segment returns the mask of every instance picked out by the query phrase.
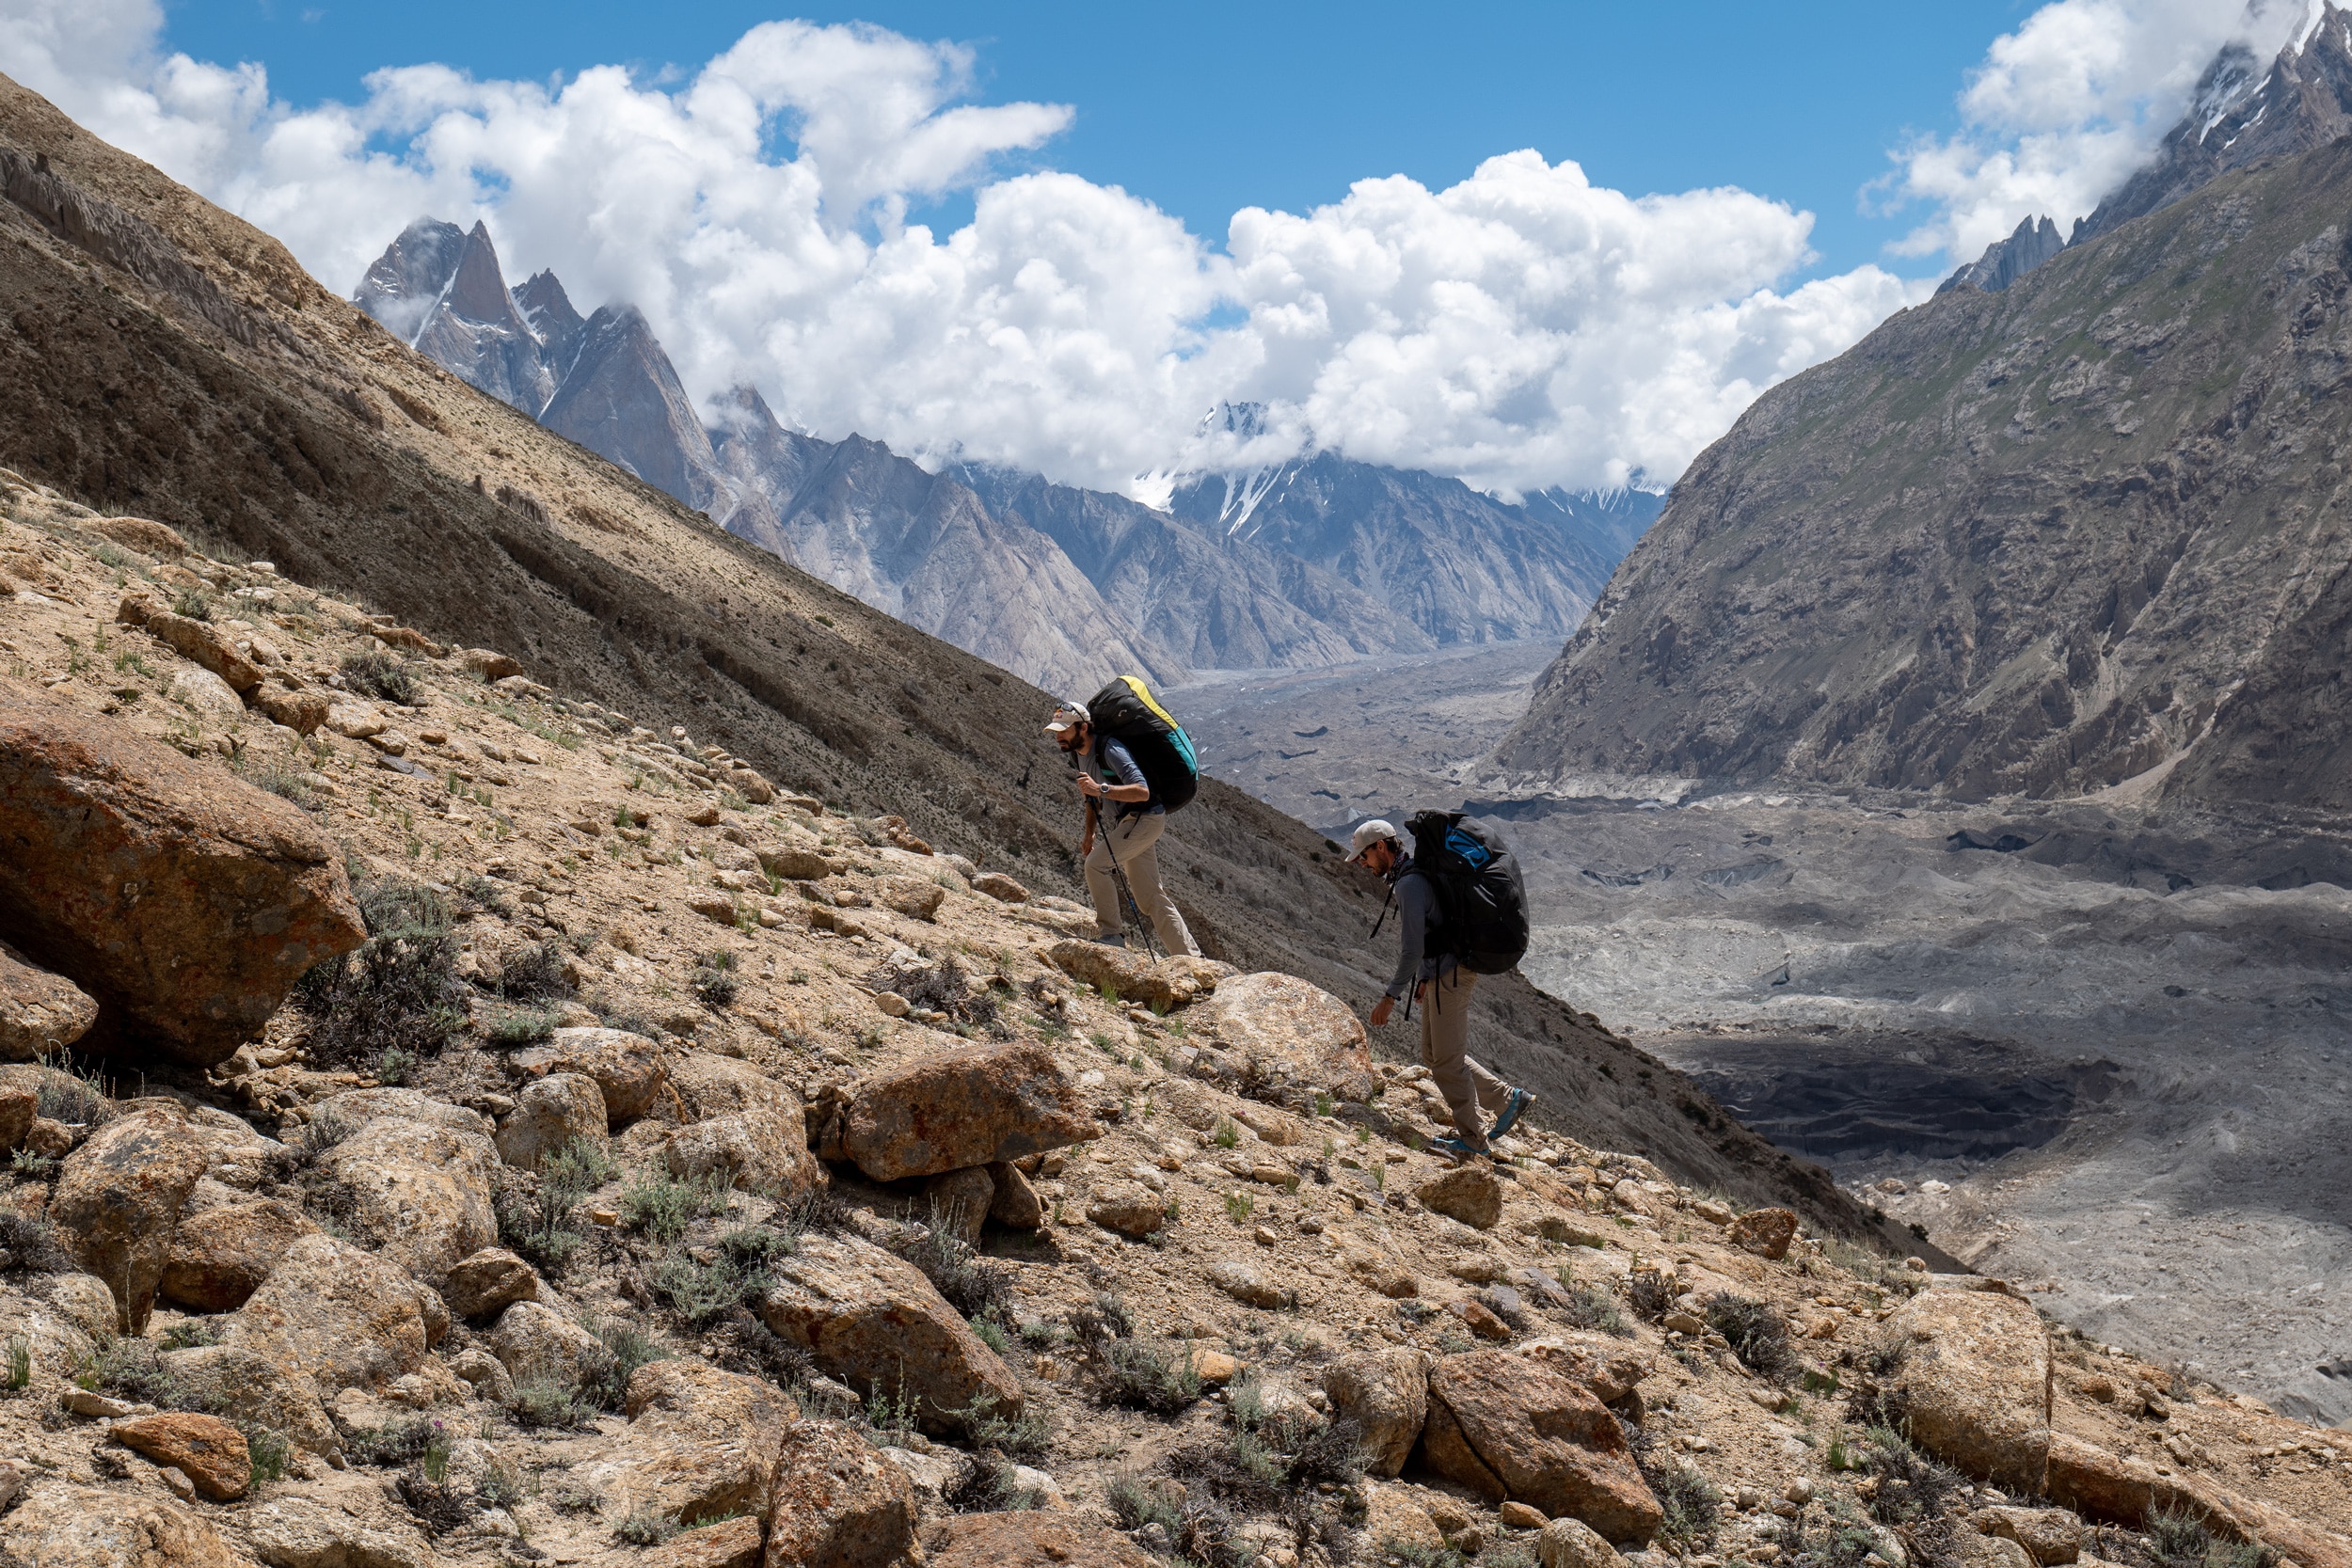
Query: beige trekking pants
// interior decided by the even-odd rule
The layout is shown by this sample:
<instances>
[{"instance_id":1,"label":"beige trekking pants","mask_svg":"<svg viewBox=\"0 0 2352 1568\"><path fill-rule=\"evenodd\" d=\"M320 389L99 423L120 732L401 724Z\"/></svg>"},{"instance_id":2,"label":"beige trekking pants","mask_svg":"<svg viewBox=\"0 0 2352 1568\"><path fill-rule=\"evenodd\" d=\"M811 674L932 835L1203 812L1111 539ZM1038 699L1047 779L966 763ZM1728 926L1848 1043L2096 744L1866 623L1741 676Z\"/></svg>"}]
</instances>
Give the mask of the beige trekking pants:
<instances>
[{"instance_id":1,"label":"beige trekking pants","mask_svg":"<svg viewBox=\"0 0 2352 1568\"><path fill-rule=\"evenodd\" d=\"M1123 927L1123 913L1110 857L1115 853L1139 911L1151 922L1168 956L1200 954L1181 915L1164 889L1156 859L1156 846L1168 822L1165 814L1131 816L1114 824L1106 819L1099 823L1094 846L1085 861L1085 879L1096 912L1099 935L1120 934Z\"/></svg>"},{"instance_id":2,"label":"beige trekking pants","mask_svg":"<svg viewBox=\"0 0 2352 1568\"><path fill-rule=\"evenodd\" d=\"M1510 1086L1467 1054L1470 1004L1478 974L1458 968L1422 987L1418 1002L1422 1011L1421 1055L1447 1103L1456 1132L1473 1146L1486 1142L1485 1122L1478 1114L1481 1108L1497 1115L1509 1103Z\"/></svg>"}]
</instances>

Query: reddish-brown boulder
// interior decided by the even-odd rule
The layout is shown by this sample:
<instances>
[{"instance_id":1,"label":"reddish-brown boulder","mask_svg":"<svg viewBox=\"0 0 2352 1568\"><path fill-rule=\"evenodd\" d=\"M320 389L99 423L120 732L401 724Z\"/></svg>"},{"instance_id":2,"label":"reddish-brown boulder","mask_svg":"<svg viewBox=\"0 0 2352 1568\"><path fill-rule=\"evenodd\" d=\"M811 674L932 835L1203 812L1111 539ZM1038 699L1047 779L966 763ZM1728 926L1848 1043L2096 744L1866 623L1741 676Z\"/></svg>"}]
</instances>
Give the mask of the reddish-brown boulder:
<instances>
[{"instance_id":1,"label":"reddish-brown boulder","mask_svg":"<svg viewBox=\"0 0 2352 1568\"><path fill-rule=\"evenodd\" d=\"M358 946L365 934L340 857L303 812L212 765L188 758L114 721L22 683L0 682L0 931L37 963L69 976L101 1006L89 1041L103 1051L152 1046L196 1066L218 1063L258 1032L299 976L319 960Z\"/></svg>"},{"instance_id":2,"label":"reddish-brown boulder","mask_svg":"<svg viewBox=\"0 0 2352 1568\"><path fill-rule=\"evenodd\" d=\"M115 1295L121 1332L143 1334L172 1246L181 1209L208 1165L204 1145L189 1129L178 1107L150 1103L149 1107L103 1124L67 1158L48 1214L79 1268L103 1281Z\"/></svg>"},{"instance_id":3,"label":"reddish-brown boulder","mask_svg":"<svg viewBox=\"0 0 2352 1568\"><path fill-rule=\"evenodd\" d=\"M161 1465L179 1468L203 1496L219 1502L241 1497L251 1483L251 1465L247 1440L235 1427L218 1418L191 1412L176 1411L116 1421L109 1432L112 1438Z\"/></svg>"},{"instance_id":4,"label":"reddish-brown boulder","mask_svg":"<svg viewBox=\"0 0 2352 1568\"><path fill-rule=\"evenodd\" d=\"M1751 1211L1739 1216L1726 1229L1725 1238L1729 1243L1771 1259L1784 1259L1798 1232L1798 1220L1793 1212L1780 1207Z\"/></svg>"},{"instance_id":5,"label":"reddish-brown boulder","mask_svg":"<svg viewBox=\"0 0 2352 1568\"><path fill-rule=\"evenodd\" d=\"M2043 1491L2051 1447L2052 1362L2048 1333L2032 1305L1995 1291L1938 1290L1913 1298L1878 1327L1874 1351L1884 1398L1904 1416L1914 1442L1969 1476L2035 1494Z\"/></svg>"},{"instance_id":6,"label":"reddish-brown boulder","mask_svg":"<svg viewBox=\"0 0 2352 1568\"><path fill-rule=\"evenodd\" d=\"M1422 1440L1430 1466L1497 1501L1506 1497L1529 1504L1549 1517L1574 1517L1613 1543L1646 1543L1662 1522L1662 1510L1632 1460L1629 1446L1615 1418L1583 1388L1538 1363L1504 1351L1480 1351L1440 1358L1429 1376L1429 1422Z\"/></svg>"},{"instance_id":7,"label":"reddish-brown boulder","mask_svg":"<svg viewBox=\"0 0 2352 1568\"><path fill-rule=\"evenodd\" d=\"M788 1426L778 1448L769 1502L765 1568L895 1568L923 1559L915 1535L917 1513L914 1488L906 1474L850 1427L839 1422L802 1419Z\"/></svg>"},{"instance_id":8,"label":"reddish-brown boulder","mask_svg":"<svg viewBox=\"0 0 2352 1568\"><path fill-rule=\"evenodd\" d=\"M936 1053L865 1082L850 1103L843 1144L848 1156L873 1180L887 1181L1016 1159L1024 1155L1097 1137L1101 1132L1050 1052L1039 1044Z\"/></svg>"}]
</instances>

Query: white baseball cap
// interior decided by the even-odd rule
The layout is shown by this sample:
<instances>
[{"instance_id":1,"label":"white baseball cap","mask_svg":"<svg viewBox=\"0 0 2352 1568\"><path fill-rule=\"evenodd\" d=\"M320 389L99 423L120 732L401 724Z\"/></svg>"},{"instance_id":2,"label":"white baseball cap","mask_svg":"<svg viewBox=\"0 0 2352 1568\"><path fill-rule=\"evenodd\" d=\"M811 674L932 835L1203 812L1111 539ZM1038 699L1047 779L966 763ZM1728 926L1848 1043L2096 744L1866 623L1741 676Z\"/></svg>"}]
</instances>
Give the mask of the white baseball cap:
<instances>
[{"instance_id":1,"label":"white baseball cap","mask_svg":"<svg viewBox=\"0 0 2352 1568\"><path fill-rule=\"evenodd\" d=\"M1373 844L1397 840L1397 831L1387 819L1374 818L1364 822L1355 829L1352 836L1350 861L1359 861Z\"/></svg>"},{"instance_id":2,"label":"white baseball cap","mask_svg":"<svg viewBox=\"0 0 2352 1568\"><path fill-rule=\"evenodd\" d=\"M1047 733L1060 734L1077 726L1090 722L1090 713L1084 704L1075 702L1063 702L1057 709L1045 728Z\"/></svg>"}]
</instances>

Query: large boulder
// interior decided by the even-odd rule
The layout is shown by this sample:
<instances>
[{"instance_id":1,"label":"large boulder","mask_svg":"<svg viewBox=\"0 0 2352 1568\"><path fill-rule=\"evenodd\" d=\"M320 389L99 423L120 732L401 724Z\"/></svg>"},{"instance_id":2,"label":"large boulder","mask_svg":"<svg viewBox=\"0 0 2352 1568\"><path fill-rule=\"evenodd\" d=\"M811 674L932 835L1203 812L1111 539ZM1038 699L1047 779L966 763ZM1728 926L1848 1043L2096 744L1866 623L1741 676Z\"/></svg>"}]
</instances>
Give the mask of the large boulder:
<instances>
[{"instance_id":1,"label":"large boulder","mask_svg":"<svg viewBox=\"0 0 2352 1568\"><path fill-rule=\"evenodd\" d=\"M90 1044L105 1051L151 1046L195 1066L218 1064L260 1031L295 980L320 960L356 948L366 935L339 855L306 814L212 764L192 760L103 716L21 683L0 682L0 934L37 964L68 976L100 1005Z\"/></svg>"},{"instance_id":2,"label":"large boulder","mask_svg":"<svg viewBox=\"0 0 2352 1568\"><path fill-rule=\"evenodd\" d=\"M36 1481L23 1501L0 1519L0 1560L38 1565L41 1568L252 1568L252 1560L230 1546L202 1516L174 1501L161 1487L143 1487L127 1492L75 1485L61 1480Z\"/></svg>"},{"instance_id":3,"label":"large boulder","mask_svg":"<svg viewBox=\"0 0 2352 1568\"><path fill-rule=\"evenodd\" d=\"M2033 1307L2022 1300L1994 1291L1931 1290L1913 1298L1880 1325L1874 1346L1884 1400L1906 1418L1912 1439L1934 1456L1973 1477L2033 1496L2043 1493L2051 1446L2052 1363L2047 1331Z\"/></svg>"},{"instance_id":4,"label":"large boulder","mask_svg":"<svg viewBox=\"0 0 2352 1568\"><path fill-rule=\"evenodd\" d=\"M1491 1229L1502 1217L1504 1196L1503 1183L1487 1162L1475 1159L1417 1186L1415 1196L1425 1208L1481 1230Z\"/></svg>"},{"instance_id":5,"label":"large boulder","mask_svg":"<svg viewBox=\"0 0 2352 1568\"><path fill-rule=\"evenodd\" d=\"M1799 1232L1799 1220L1792 1211L1783 1208L1768 1208L1751 1211L1737 1217L1726 1229L1725 1239L1728 1243L1773 1260L1784 1259Z\"/></svg>"},{"instance_id":6,"label":"large boulder","mask_svg":"<svg viewBox=\"0 0 2352 1568\"><path fill-rule=\"evenodd\" d=\"M673 1176L692 1180L725 1173L739 1188L789 1200L823 1182L825 1171L807 1146L804 1117L797 1104L788 1113L764 1108L748 1109L706 1119L677 1130L663 1143L662 1162Z\"/></svg>"},{"instance_id":7,"label":"large boulder","mask_svg":"<svg viewBox=\"0 0 2352 1568\"><path fill-rule=\"evenodd\" d=\"M675 1359L651 1363L634 1371L624 1390L623 1407L630 1424L596 1460L575 1472L579 1479L603 1495L609 1510L624 1515L644 1509L686 1524L737 1513L765 1517L778 1452L787 1428L800 1418L796 1405L771 1384L691 1360Z\"/></svg>"},{"instance_id":8,"label":"large boulder","mask_svg":"<svg viewBox=\"0 0 2352 1568\"><path fill-rule=\"evenodd\" d=\"M221 1344L165 1352L158 1360L180 1391L225 1418L276 1431L296 1447L326 1457L342 1452L342 1443L311 1378L288 1373L271 1359L248 1348Z\"/></svg>"},{"instance_id":9,"label":"large boulder","mask_svg":"<svg viewBox=\"0 0 2352 1568\"><path fill-rule=\"evenodd\" d=\"M1248 1058L1269 1079L1288 1081L1308 1091L1324 1091L1342 1101L1361 1101L1371 1099L1375 1085L1365 1029L1351 1006L1304 980L1273 971L1240 975L1221 982L1207 1007L1217 1038L1227 1050Z\"/></svg>"},{"instance_id":10,"label":"large boulder","mask_svg":"<svg viewBox=\"0 0 2352 1568\"><path fill-rule=\"evenodd\" d=\"M953 1514L945 1519L930 1542L929 1568L1161 1568L1161 1561L1123 1535L1079 1521L1065 1513L1027 1510L1022 1512Z\"/></svg>"},{"instance_id":11,"label":"large boulder","mask_svg":"<svg viewBox=\"0 0 2352 1568\"><path fill-rule=\"evenodd\" d=\"M295 1207L275 1198L219 1206L183 1218L173 1239L159 1285L164 1298L201 1313L237 1310L254 1293L287 1249L302 1237L318 1233L319 1227Z\"/></svg>"},{"instance_id":12,"label":"large boulder","mask_svg":"<svg viewBox=\"0 0 2352 1568\"><path fill-rule=\"evenodd\" d=\"M755 1109L791 1116L801 1115L802 1098L796 1088L771 1078L743 1061L696 1051L671 1064L666 1076L690 1116L701 1120Z\"/></svg>"},{"instance_id":13,"label":"large boulder","mask_svg":"<svg viewBox=\"0 0 2352 1568\"><path fill-rule=\"evenodd\" d=\"M777 1449L769 1500L765 1568L899 1568L923 1561L924 1552L915 1535L918 1515L913 1487L906 1475L852 1428L838 1422L801 1419L787 1428Z\"/></svg>"},{"instance_id":14,"label":"large boulder","mask_svg":"<svg viewBox=\"0 0 2352 1568\"><path fill-rule=\"evenodd\" d=\"M1102 1129L1093 1121L1050 1051L1039 1044L1014 1044L976 1051L939 1052L864 1082L850 1101L842 1143L847 1155L871 1179L883 1182L1004 1161L1100 1136Z\"/></svg>"},{"instance_id":15,"label":"large boulder","mask_svg":"<svg viewBox=\"0 0 2352 1568\"><path fill-rule=\"evenodd\" d=\"M287 1373L310 1378L326 1396L350 1386L374 1391L423 1365L428 1352L425 1291L412 1277L391 1263L333 1237L320 1233L294 1243L243 1308L224 1321L221 1343L255 1352Z\"/></svg>"},{"instance_id":16,"label":"large boulder","mask_svg":"<svg viewBox=\"0 0 2352 1568\"><path fill-rule=\"evenodd\" d=\"M534 1171L540 1170L548 1159L577 1141L601 1144L608 1130L607 1108L600 1088L593 1078L571 1072L556 1072L526 1086L517 1098L516 1107L498 1131L494 1144L506 1164Z\"/></svg>"},{"instance_id":17,"label":"large boulder","mask_svg":"<svg viewBox=\"0 0 2352 1568\"><path fill-rule=\"evenodd\" d=\"M518 1301L506 1307L483 1341L517 1385L538 1382L574 1387L605 1370L612 1361L612 1353L595 1335L538 1301Z\"/></svg>"},{"instance_id":18,"label":"large boulder","mask_svg":"<svg viewBox=\"0 0 2352 1568\"><path fill-rule=\"evenodd\" d=\"M68 979L32 964L4 942L0 942L0 1061L33 1061L59 1053L83 1037L98 1019L98 1005Z\"/></svg>"},{"instance_id":19,"label":"large boulder","mask_svg":"<svg viewBox=\"0 0 2352 1568\"><path fill-rule=\"evenodd\" d=\"M1604 1404L1613 1404L1626 1397L1655 1370L1655 1355L1625 1340L1594 1334L1579 1333L1530 1340L1516 1347L1517 1353L1583 1387Z\"/></svg>"},{"instance_id":20,"label":"large boulder","mask_svg":"<svg viewBox=\"0 0 2352 1568\"><path fill-rule=\"evenodd\" d=\"M450 1311L464 1319L489 1319L517 1302L539 1300L542 1281L529 1261L504 1248L486 1248L452 1265L442 1294Z\"/></svg>"},{"instance_id":21,"label":"large boulder","mask_svg":"<svg viewBox=\"0 0 2352 1568\"><path fill-rule=\"evenodd\" d=\"M365 1523L342 1508L297 1495L278 1495L242 1510L239 1521L254 1556L268 1568L438 1568L440 1560L421 1533L400 1522Z\"/></svg>"},{"instance_id":22,"label":"large boulder","mask_svg":"<svg viewBox=\"0 0 2352 1568\"><path fill-rule=\"evenodd\" d=\"M1429 1373L1429 1417L1422 1442L1430 1467L1498 1502L1506 1498L1529 1504L1549 1517L1577 1517L1611 1542L1645 1544L1662 1523L1662 1510L1632 1460L1629 1444L1615 1418L1586 1390L1536 1362L1503 1351L1485 1351L1442 1357Z\"/></svg>"},{"instance_id":23,"label":"large boulder","mask_svg":"<svg viewBox=\"0 0 2352 1568\"><path fill-rule=\"evenodd\" d=\"M771 1261L771 1285L755 1307L771 1331L811 1354L819 1370L866 1397L878 1393L912 1403L924 1430L937 1434L961 1430L964 1413L977 1403L1008 1418L1018 1416L1025 1399L1019 1381L918 1270L899 1258L854 1236L810 1233L794 1253Z\"/></svg>"},{"instance_id":24,"label":"large boulder","mask_svg":"<svg viewBox=\"0 0 2352 1568\"><path fill-rule=\"evenodd\" d=\"M423 1121L395 1113L372 1115L318 1158L315 1174L322 1200L335 1211L347 1229L414 1277L437 1287L453 1264L490 1244L497 1237L492 1196L498 1157L489 1138L447 1117ZM372 1108L346 1104L359 1100L364 1091L324 1101L320 1112L344 1123Z\"/></svg>"},{"instance_id":25,"label":"large boulder","mask_svg":"<svg viewBox=\"0 0 2352 1568\"><path fill-rule=\"evenodd\" d=\"M1354 1420L1361 1430L1363 1465L1368 1475L1392 1478L1400 1473L1427 1419L1427 1354L1408 1346L1354 1353L1332 1363L1324 1372L1323 1386L1334 1415Z\"/></svg>"},{"instance_id":26,"label":"large boulder","mask_svg":"<svg viewBox=\"0 0 2352 1568\"><path fill-rule=\"evenodd\" d=\"M2145 1461L2118 1454L2085 1440L2061 1433L2051 1438L2047 1474L2048 1497L2088 1518L2138 1529L2157 1516L2186 1515L2225 1539L2242 1542L2259 1541L2308 1568L2352 1568L2352 1548L2339 1536L2307 1523L2272 1505L2226 1489L2208 1478L2159 1470Z\"/></svg>"},{"instance_id":27,"label":"large boulder","mask_svg":"<svg viewBox=\"0 0 2352 1568\"><path fill-rule=\"evenodd\" d=\"M651 1112L659 1101L667 1077L655 1040L619 1028L576 1027L556 1030L547 1045L509 1055L510 1069L580 1074L594 1080L602 1095L611 1131L616 1131Z\"/></svg>"},{"instance_id":28,"label":"large boulder","mask_svg":"<svg viewBox=\"0 0 2352 1568\"><path fill-rule=\"evenodd\" d=\"M116 1296L119 1331L143 1335L172 1245L183 1204L206 1168L204 1150L176 1106L150 1101L145 1109L106 1122L67 1158L48 1214L78 1266L105 1283Z\"/></svg>"}]
</instances>

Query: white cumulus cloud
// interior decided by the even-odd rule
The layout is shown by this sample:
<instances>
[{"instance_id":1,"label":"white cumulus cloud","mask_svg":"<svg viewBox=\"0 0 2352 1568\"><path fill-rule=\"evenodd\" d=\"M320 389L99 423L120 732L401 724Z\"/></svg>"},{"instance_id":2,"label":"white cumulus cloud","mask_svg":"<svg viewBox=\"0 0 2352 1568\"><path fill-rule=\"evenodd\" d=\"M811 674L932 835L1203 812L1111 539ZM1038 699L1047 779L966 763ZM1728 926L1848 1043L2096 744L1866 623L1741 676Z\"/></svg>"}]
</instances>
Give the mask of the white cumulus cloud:
<instances>
[{"instance_id":1,"label":"white cumulus cloud","mask_svg":"<svg viewBox=\"0 0 2352 1568\"><path fill-rule=\"evenodd\" d=\"M1873 265L1790 287L1809 262L1809 215L1737 188L1635 198L1591 184L1575 163L1507 152L1438 191L1402 177L1363 180L1334 203L1302 214L1245 209L1217 245L1128 192L1033 166L1073 112L1059 104L973 103L969 52L866 27L766 23L675 85L605 66L552 82L483 81L441 65L376 71L358 102L297 108L274 99L261 66L208 64L167 50L155 0L0 0L0 66L105 136L276 234L329 287L347 292L394 232L419 214L488 223L512 278L552 266L583 308L626 299L643 309L697 396L752 381L788 420L827 437L860 432L930 462L959 458L1030 467L1065 482L1150 493L1173 471L1291 455L1306 440L1372 461L1433 468L1499 491L1671 479L1766 387L1846 347L1926 288ZM972 219L944 235L907 217L939 197L969 192ZM1202 416L1229 402L1263 405L1248 440Z\"/></svg>"},{"instance_id":2,"label":"white cumulus cloud","mask_svg":"<svg viewBox=\"0 0 2352 1568\"><path fill-rule=\"evenodd\" d=\"M2191 102L2199 78L2225 45L2242 42L2265 63L2304 27L2318 0L2052 0L1994 43L1960 96L1963 128L1949 136L1922 138L1895 154L1896 167L1879 192L1890 206L1919 199L1932 204L1932 213L1893 247L1904 256L1941 253L1949 263L1970 262L2025 219L2049 214L2064 231L2148 161Z\"/></svg>"}]
</instances>

